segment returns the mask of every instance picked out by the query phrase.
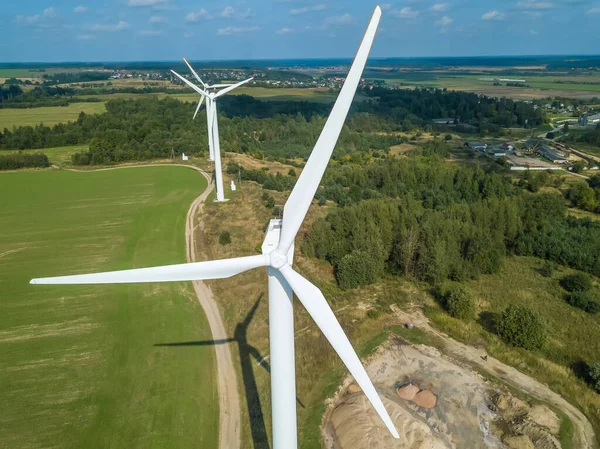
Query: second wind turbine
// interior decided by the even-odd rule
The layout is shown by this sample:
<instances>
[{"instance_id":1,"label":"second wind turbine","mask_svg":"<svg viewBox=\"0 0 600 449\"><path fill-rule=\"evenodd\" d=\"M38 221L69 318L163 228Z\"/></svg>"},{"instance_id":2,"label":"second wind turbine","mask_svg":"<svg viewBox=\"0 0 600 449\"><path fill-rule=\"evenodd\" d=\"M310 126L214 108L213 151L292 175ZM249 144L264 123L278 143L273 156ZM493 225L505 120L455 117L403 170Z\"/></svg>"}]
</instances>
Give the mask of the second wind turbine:
<instances>
[{"instance_id":1,"label":"second wind turbine","mask_svg":"<svg viewBox=\"0 0 600 449\"><path fill-rule=\"evenodd\" d=\"M215 161L215 180L217 196L215 201L220 202L225 201L223 185L221 156L220 149L220 143L218 127L217 98L252 80L253 77L235 84L219 84L209 85L203 82L203 81L185 58L182 58L191 71L194 76L200 83L203 87L203 89L188 80L173 70L170 71L186 84L201 95L198 105L194 114L195 119L204 99L206 99L206 107L208 134L209 150L210 159ZM210 92L211 89L223 88L217 92Z\"/></svg>"}]
</instances>

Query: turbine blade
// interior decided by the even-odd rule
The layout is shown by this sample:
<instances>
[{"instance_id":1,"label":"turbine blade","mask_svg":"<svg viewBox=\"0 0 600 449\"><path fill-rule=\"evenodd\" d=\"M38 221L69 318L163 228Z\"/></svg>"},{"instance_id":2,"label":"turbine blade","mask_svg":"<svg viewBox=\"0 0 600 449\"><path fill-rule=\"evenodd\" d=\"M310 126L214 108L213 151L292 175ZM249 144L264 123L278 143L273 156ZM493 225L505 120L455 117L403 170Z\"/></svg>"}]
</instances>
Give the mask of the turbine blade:
<instances>
[{"instance_id":1,"label":"turbine blade","mask_svg":"<svg viewBox=\"0 0 600 449\"><path fill-rule=\"evenodd\" d=\"M332 346L365 394L394 438L400 437L391 419L357 355L321 291L306 279L295 271L289 265L283 267L280 271L303 305Z\"/></svg>"},{"instance_id":2,"label":"turbine blade","mask_svg":"<svg viewBox=\"0 0 600 449\"><path fill-rule=\"evenodd\" d=\"M193 118L194 120L203 102L204 98L205 97L201 96L200 100L194 114Z\"/></svg>"},{"instance_id":3,"label":"turbine blade","mask_svg":"<svg viewBox=\"0 0 600 449\"><path fill-rule=\"evenodd\" d=\"M174 74L186 84L194 90L203 96L203 98L207 94L201 89L179 74L173 70L170 71Z\"/></svg>"},{"instance_id":4,"label":"turbine blade","mask_svg":"<svg viewBox=\"0 0 600 449\"><path fill-rule=\"evenodd\" d=\"M301 174L284 207L282 230L278 250L285 254L291 246L311 204L338 139L368 58L381 16L381 10L378 5L374 11L346 79L327 121Z\"/></svg>"},{"instance_id":5,"label":"turbine blade","mask_svg":"<svg viewBox=\"0 0 600 449\"><path fill-rule=\"evenodd\" d=\"M162 282L197 280L227 278L248 270L268 265L268 258L263 255L245 257L165 266L89 274L32 279L29 284L110 284L129 283Z\"/></svg>"},{"instance_id":6,"label":"turbine blade","mask_svg":"<svg viewBox=\"0 0 600 449\"><path fill-rule=\"evenodd\" d=\"M192 67L185 57L183 57L183 59L186 64L191 71L192 73L195 77L202 85L205 89L207 88L206 84L205 84L196 72Z\"/></svg>"},{"instance_id":7,"label":"turbine blade","mask_svg":"<svg viewBox=\"0 0 600 449\"><path fill-rule=\"evenodd\" d=\"M246 83L252 80L254 78L252 77L248 79L240 82L236 84L231 85L215 94L215 98L217 98Z\"/></svg>"}]
</instances>

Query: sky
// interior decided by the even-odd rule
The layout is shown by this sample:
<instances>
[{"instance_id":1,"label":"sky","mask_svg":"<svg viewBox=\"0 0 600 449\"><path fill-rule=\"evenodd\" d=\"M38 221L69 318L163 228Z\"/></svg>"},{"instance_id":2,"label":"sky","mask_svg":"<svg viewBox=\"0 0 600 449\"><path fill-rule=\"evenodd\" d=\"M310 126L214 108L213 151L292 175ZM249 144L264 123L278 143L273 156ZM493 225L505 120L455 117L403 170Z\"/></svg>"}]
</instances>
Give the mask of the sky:
<instances>
[{"instance_id":1,"label":"sky","mask_svg":"<svg viewBox=\"0 0 600 449\"><path fill-rule=\"evenodd\" d=\"M176 60L184 56L194 60L328 58L348 58L354 55L375 4L367 0L221 0L209 1L175 0L28 0L3 2L0 14L0 62L30 62ZM556 54L600 54L600 0L404 0L398 2L382 3L383 15L371 57L479 56Z\"/></svg>"}]
</instances>

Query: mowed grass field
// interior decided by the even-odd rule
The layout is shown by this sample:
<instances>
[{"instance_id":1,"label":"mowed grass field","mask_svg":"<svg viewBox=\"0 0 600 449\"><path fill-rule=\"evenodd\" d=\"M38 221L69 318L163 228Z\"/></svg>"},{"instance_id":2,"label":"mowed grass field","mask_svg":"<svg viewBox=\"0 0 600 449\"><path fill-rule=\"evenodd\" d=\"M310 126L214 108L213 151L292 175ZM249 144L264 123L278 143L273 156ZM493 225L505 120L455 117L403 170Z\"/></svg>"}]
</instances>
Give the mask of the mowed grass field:
<instances>
[{"instance_id":1,"label":"mowed grass field","mask_svg":"<svg viewBox=\"0 0 600 449\"><path fill-rule=\"evenodd\" d=\"M91 102L89 103L72 103L64 107L43 107L26 109L16 108L8 108L0 109L0 130L7 129L12 130L13 126L34 126L40 123L49 126L57 124L76 120L81 112L88 114L92 114L105 112L105 102Z\"/></svg>"},{"instance_id":2,"label":"mowed grass field","mask_svg":"<svg viewBox=\"0 0 600 449\"><path fill-rule=\"evenodd\" d=\"M186 213L191 202L207 187L204 178L194 171L181 167L142 167L83 173L58 171L0 173L0 265L0 448L183 448L217 448L218 435L218 407L213 346L161 347L156 344L211 339L207 321L189 283L88 286L48 286L27 284L31 278L185 262L184 235Z\"/></svg>"},{"instance_id":3,"label":"mowed grass field","mask_svg":"<svg viewBox=\"0 0 600 449\"><path fill-rule=\"evenodd\" d=\"M24 150L20 150L24 153L43 153L47 155L50 161L54 165L60 166L71 165L71 158L72 154L76 152L87 151L90 147L87 145L76 145L74 146L69 146L46 148L40 149ZM0 154L10 153L14 151L7 151Z\"/></svg>"}]
</instances>

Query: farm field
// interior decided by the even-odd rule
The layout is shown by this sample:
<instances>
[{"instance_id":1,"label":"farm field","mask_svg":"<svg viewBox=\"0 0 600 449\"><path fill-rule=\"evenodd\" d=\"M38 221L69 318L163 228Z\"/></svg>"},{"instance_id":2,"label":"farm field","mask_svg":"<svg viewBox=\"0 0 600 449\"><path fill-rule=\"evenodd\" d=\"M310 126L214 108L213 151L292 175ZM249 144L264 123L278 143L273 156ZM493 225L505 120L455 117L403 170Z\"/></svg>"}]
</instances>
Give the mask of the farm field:
<instances>
[{"instance_id":1,"label":"farm field","mask_svg":"<svg viewBox=\"0 0 600 449\"><path fill-rule=\"evenodd\" d=\"M74 146L70 146L47 148L41 149L25 150L21 150L25 153L35 153L39 152L47 155L52 165L63 166L71 163L71 155L76 152L87 151L89 147L88 145L76 145ZM7 151L1 154L5 154L14 151Z\"/></svg>"},{"instance_id":2,"label":"farm field","mask_svg":"<svg viewBox=\"0 0 600 449\"><path fill-rule=\"evenodd\" d=\"M194 171L181 167L144 167L84 173L56 171L2 173L0 177L0 190L15 195L3 195L0 204L0 357L0 448L50 447L61 448L104 447L120 448L125 447L147 448L216 447L218 436L218 409L214 351L211 345L179 348L154 346L158 344L195 340L210 340L211 334L202 310L189 283L106 286L33 286L28 284L30 278L185 262L184 228L188 206L206 186L206 180Z\"/></svg>"},{"instance_id":3,"label":"farm field","mask_svg":"<svg viewBox=\"0 0 600 449\"><path fill-rule=\"evenodd\" d=\"M64 107L43 107L26 109L24 108L6 108L0 109L0 129L6 128L10 130L14 127L23 126L34 126L40 123L49 126L57 124L76 120L81 112L89 114L101 113L105 111L105 102L91 102L89 103L72 103Z\"/></svg>"}]
</instances>

